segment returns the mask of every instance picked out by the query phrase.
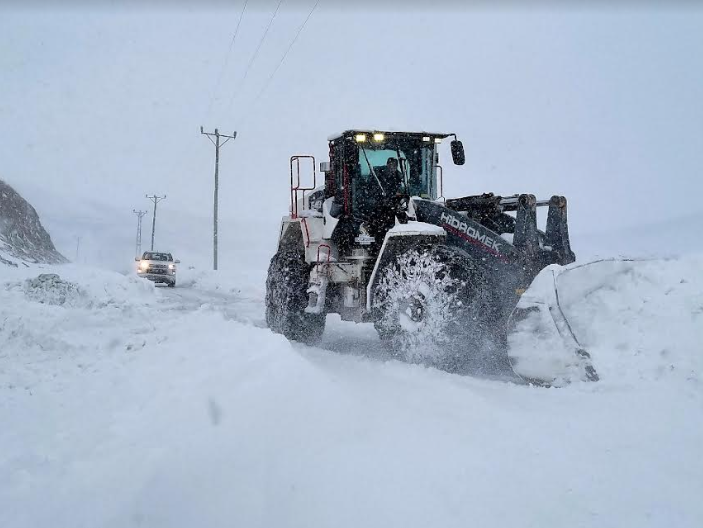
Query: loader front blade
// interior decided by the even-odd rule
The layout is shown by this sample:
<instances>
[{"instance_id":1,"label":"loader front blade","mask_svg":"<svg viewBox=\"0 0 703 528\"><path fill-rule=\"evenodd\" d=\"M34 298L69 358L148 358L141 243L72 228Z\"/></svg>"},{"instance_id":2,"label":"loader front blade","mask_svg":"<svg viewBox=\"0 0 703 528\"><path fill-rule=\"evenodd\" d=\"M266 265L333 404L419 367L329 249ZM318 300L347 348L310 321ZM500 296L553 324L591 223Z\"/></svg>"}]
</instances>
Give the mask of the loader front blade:
<instances>
[{"instance_id":1,"label":"loader front blade","mask_svg":"<svg viewBox=\"0 0 703 528\"><path fill-rule=\"evenodd\" d=\"M577 339L560 305L556 281L559 266L550 266L542 271L523 295L508 320L508 357L514 372L526 381L542 385L555 386L562 386L575 381L598 381L598 375L592 364L590 356Z\"/></svg>"}]
</instances>

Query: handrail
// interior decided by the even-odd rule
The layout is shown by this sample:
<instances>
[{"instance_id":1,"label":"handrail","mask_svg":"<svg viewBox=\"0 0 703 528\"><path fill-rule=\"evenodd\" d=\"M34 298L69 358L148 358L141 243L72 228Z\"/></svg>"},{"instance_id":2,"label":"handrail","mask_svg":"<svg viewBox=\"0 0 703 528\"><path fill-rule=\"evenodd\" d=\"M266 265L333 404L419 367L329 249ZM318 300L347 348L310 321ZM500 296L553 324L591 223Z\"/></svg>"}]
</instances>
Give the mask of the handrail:
<instances>
[{"instance_id":1,"label":"handrail","mask_svg":"<svg viewBox=\"0 0 703 528\"><path fill-rule=\"evenodd\" d=\"M304 201L305 191L310 191L315 189L316 185L316 162L314 156L306 155L295 155L290 158L290 182L291 204L291 218L298 218L298 192L302 190L302 197ZM312 168L313 182L312 187L302 187L300 179L300 159L312 159ZM296 173L294 177L294 163L296 167Z\"/></svg>"},{"instance_id":2,"label":"handrail","mask_svg":"<svg viewBox=\"0 0 703 528\"><path fill-rule=\"evenodd\" d=\"M443 193L443 168L440 164L436 164L435 166L438 171L439 191L439 195L437 196L437 200L444 199L446 200Z\"/></svg>"}]
</instances>

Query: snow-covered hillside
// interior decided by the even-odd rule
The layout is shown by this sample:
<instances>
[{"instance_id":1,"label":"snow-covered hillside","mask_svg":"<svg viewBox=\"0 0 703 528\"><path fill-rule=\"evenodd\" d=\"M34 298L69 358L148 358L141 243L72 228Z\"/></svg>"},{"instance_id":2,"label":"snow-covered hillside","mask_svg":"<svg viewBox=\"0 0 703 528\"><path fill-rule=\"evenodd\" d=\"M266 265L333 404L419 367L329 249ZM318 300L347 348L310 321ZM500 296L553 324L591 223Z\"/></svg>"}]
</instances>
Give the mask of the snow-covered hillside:
<instances>
[{"instance_id":1,"label":"snow-covered hillside","mask_svg":"<svg viewBox=\"0 0 703 528\"><path fill-rule=\"evenodd\" d=\"M0 265L17 266L20 262L43 263L63 263L67 261L55 248L51 238L42 225L34 207L9 185L0 179Z\"/></svg>"},{"instance_id":2,"label":"snow-covered hillside","mask_svg":"<svg viewBox=\"0 0 703 528\"><path fill-rule=\"evenodd\" d=\"M703 519L703 441L701 368L703 315L703 261L699 256L669 261L594 265L565 275L560 287L577 333L585 339L602 380L553 389L455 375L377 358L378 343L372 328L332 320L321 348L293 345L264 327L261 288L243 277L186 272L174 291L128 276L74 266L1 269L0 283L0 526L125 527L462 526L578 526L699 527Z\"/></svg>"}]
</instances>

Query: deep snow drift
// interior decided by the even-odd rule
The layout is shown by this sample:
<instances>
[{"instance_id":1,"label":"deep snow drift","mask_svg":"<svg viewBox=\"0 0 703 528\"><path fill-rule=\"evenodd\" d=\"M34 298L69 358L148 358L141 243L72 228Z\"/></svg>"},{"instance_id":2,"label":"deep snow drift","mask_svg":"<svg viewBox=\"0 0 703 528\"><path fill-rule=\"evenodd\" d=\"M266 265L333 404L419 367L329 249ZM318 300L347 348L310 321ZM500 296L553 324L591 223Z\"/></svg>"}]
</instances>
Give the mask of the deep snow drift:
<instances>
[{"instance_id":1,"label":"deep snow drift","mask_svg":"<svg viewBox=\"0 0 703 528\"><path fill-rule=\"evenodd\" d=\"M528 378L547 380L554 376L558 384L585 378L580 360L569 345L556 330L560 323L549 314L561 309L570 328L562 330L562 334L573 336L576 344L586 349L600 378L633 381L671 377L681 382L692 381L703 383L703 276L691 271L703 269L703 258L690 257L679 260L633 260L609 259L564 267L551 266L543 270L520 301L519 307L534 306L537 310L521 321L510 336L511 354L516 360L517 371Z\"/></svg>"},{"instance_id":2,"label":"deep snow drift","mask_svg":"<svg viewBox=\"0 0 703 528\"><path fill-rule=\"evenodd\" d=\"M191 272L178 279L183 286L172 291L129 276L71 266L0 270L0 507L0 526L128 527L313 526L634 526L699 527L703 519L703 388L701 381L703 310L703 258L690 257L673 261L597 264L565 273L560 288L575 328L591 351L602 381L551 389L452 375L415 365L373 359L377 340L368 327L330 321L331 332L345 332L355 340L352 355L292 344L263 328L263 292L243 278Z\"/></svg>"}]
</instances>

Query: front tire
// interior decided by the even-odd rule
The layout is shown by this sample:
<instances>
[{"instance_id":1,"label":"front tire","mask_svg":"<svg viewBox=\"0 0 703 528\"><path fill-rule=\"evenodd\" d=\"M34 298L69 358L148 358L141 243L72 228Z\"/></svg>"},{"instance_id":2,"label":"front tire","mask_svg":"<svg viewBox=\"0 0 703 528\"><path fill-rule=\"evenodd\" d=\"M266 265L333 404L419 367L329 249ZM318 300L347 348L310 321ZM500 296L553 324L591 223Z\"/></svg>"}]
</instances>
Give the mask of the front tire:
<instances>
[{"instance_id":1,"label":"front tire","mask_svg":"<svg viewBox=\"0 0 703 528\"><path fill-rule=\"evenodd\" d=\"M310 314L305 312L308 302L307 290L312 266L306 263L302 253L292 248L282 248L271 260L269 267L266 285L266 323L274 333L282 333L287 339L304 343L310 345L316 344L321 339L325 326L326 314Z\"/></svg>"},{"instance_id":2,"label":"front tire","mask_svg":"<svg viewBox=\"0 0 703 528\"><path fill-rule=\"evenodd\" d=\"M457 247L439 245L417 247L400 254L382 270L374 295L374 324L384 345L398 358L407 361L429 364L450 371L466 371L472 359L485 349L490 328L488 299L490 294L489 284L481 270L476 267L469 256Z\"/></svg>"}]
</instances>

